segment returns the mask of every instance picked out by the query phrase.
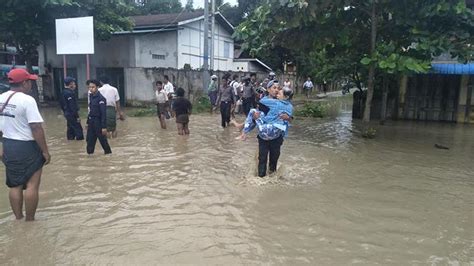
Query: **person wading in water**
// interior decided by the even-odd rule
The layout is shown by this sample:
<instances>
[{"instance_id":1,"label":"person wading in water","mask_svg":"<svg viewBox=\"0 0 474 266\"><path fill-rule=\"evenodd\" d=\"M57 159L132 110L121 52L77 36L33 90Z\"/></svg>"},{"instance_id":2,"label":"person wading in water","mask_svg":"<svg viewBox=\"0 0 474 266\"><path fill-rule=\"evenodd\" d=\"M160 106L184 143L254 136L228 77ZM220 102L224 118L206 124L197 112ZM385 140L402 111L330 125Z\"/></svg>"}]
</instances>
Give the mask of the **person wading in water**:
<instances>
[{"instance_id":1,"label":"person wading in water","mask_svg":"<svg viewBox=\"0 0 474 266\"><path fill-rule=\"evenodd\" d=\"M34 221L35 215L39 200L39 189L43 166L49 163L51 159L46 142L44 131L42 126L43 120L34 98L28 95L32 87L32 80L36 80L38 76L29 74L25 69L13 69L8 74L8 78L10 85L10 90L0 95L0 112L3 120L3 124L0 129L3 133L3 149L0 153L5 166L6 176L6 185L10 188L9 195L10 205L17 220L21 220L24 217L22 209L24 203L26 212L26 221Z\"/></svg>"}]
</instances>

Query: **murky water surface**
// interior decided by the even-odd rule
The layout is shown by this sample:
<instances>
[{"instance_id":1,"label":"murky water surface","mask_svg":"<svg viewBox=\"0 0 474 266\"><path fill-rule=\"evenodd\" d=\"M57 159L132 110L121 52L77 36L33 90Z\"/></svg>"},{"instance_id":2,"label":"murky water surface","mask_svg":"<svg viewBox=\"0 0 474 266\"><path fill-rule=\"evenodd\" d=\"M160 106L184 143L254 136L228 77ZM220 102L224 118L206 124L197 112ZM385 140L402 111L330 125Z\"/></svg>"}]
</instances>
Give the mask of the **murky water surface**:
<instances>
[{"instance_id":1,"label":"murky water surface","mask_svg":"<svg viewBox=\"0 0 474 266\"><path fill-rule=\"evenodd\" d=\"M199 115L191 116L191 137L177 137L172 121L166 131L160 130L156 118L131 118L119 123L119 138L111 141L113 156L104 156L98 143L96 155L90 157L85 154L85 142L66 142L65 137L65 122L57 109L44 109L48 142L54 161L44 169L37 220L33 223L15 222L10 210L6 185L0 186L0 264L82 264L307 264L336 265L358 263L362 265L372 264L459 265L474 264L474 127L461 125L391 122L380 128L376 140L366 140L357 136L358 125L345 113L335 120L296 120L284 145L277 175L263 179L255 177L256 139L252 136L245 143L234 139L237 135L234 129L219 128L219 116ZM448 146L450 150L442 150L432 147L436 143Z\"/></svg>"}]
</instances>

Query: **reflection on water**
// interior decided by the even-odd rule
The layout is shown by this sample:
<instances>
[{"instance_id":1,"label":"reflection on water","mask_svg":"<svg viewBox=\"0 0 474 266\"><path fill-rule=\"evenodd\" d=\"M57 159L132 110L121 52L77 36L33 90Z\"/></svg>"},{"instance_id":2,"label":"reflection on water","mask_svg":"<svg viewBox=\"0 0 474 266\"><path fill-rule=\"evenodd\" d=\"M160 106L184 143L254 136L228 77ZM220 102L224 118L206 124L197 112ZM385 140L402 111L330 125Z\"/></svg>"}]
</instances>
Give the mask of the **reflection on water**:
<instances>
[{"instance_id":1,"label":"reflection on water","mask_svg":"<svg viewBox=\"0 0 474 266\"><path fill-rule=\"evenodd\" d=\"M85 142L66 142L65 137L65 122L57 110L47 109L43 111L47 124L47 136L54 162L44 169L37 223L14 222L9 206L6 186L0 186L0 259L5 264L159 264L176 263L205 264L254 264L258 263L285 264L303 263L336 265L353 263L368 264L474 264L473 218L474 192L473 142L474 134L472 127L462 125L391 122L380 128L376 140L366 140L353 135L360 126L351 120L349 112L333 120L297 119L283 145L279 171L273 176L262 179L255 177L256 141L253 137L244 142L234 140L238 133L231 129L220 129L218 116L192 115L190 137L177 136L172 121L166 131L160 129L156 118L130 118L118 124L120 137L110 141L113 152L112 156L103 156L99 147L91 158L85 154ZM448 146L450 150L440 150L432 147L436 143ZM24 253L26 242L29 254Z\"/></svg>"}]
</instances>

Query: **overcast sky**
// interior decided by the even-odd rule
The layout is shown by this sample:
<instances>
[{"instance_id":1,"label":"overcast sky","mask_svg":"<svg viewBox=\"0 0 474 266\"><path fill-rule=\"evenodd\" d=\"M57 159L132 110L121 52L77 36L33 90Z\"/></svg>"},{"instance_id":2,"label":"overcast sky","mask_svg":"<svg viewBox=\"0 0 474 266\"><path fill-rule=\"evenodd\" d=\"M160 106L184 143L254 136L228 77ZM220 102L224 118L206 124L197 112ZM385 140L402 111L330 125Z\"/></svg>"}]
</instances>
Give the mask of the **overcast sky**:
<instances>
[{"instance_id":1,"label":"overcast sky","mask_svg":"<svg viewBox=\"0 0 474 266\"><path fill-rule=\"evenodd\" d=\"M194 9L195 8L203 7L204 3L204 1L202 0L193 0ZM231 5L235 5L237 4L237 0L224 0L224 3L227 2L231 4ZM186 4L187 0L181 0L181 1L184 7ZM209 1L209 5L210 3L212 1Z\"/></svg>"}]
</instances>

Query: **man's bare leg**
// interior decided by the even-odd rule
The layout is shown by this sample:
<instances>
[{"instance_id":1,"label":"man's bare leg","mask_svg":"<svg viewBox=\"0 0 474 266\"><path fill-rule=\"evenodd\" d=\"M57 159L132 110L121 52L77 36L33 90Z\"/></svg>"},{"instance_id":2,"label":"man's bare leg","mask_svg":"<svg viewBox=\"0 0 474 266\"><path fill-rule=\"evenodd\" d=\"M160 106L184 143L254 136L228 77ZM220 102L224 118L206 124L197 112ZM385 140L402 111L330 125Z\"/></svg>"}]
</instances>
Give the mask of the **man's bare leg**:
<instances>
[{"instance_id":1,"label":"man's bare leg","mask_svg":"<svg viewBox=\"0 0 474 266\"><path fill-rule=\"evenodd\" d=\"M189 128L187 123L183 125L183 131L185 135L189 135L190 133Z\"/></svg>"},{"instance_id":2,"label":"man's bare leg","mask_svg":"<svg viewBox=\"0 0 474 266\"><path fill-rule=\"evenodd\" d=\"M11 188L10 187L9 196L10 204L13 212L17 220L20 220L24 218L24 216L22 212L23 200L23 186L19 186Z\"/></svg>"},{"instance_id":3,"label":"man's bare leg","mask_svg":"<svg viewBox=\"0 0 474 266\"><path fill-rule=\"evenodd\" d=\"M166 129L166 124L165 117L162 113L159 117L160 125L162 129Z\"/></svg>"},{"instance_id":4,"label":"man's bare leg","mask_svg":"<svg viewBox=\"0 0 474 266\"><path fill-rule=\"evenodd\" d=\"M184 135L183 125L180 123L176 123L177 125L178 134L180 135Z\"/></svg>"},{"instance_id":5,"label":"man's bare leg","mask_svg":"<svg viewBox=\"0 0 474 266\"><path fill-rule=\"evenodd\" d=\"M42 171L42 169L36 171L30 179L27 184L27 187L25 193L25 199L26 221L34 221L35 217L36 210L38 205L39 197L39 189Z\"/></svg>"}]
</instances>

